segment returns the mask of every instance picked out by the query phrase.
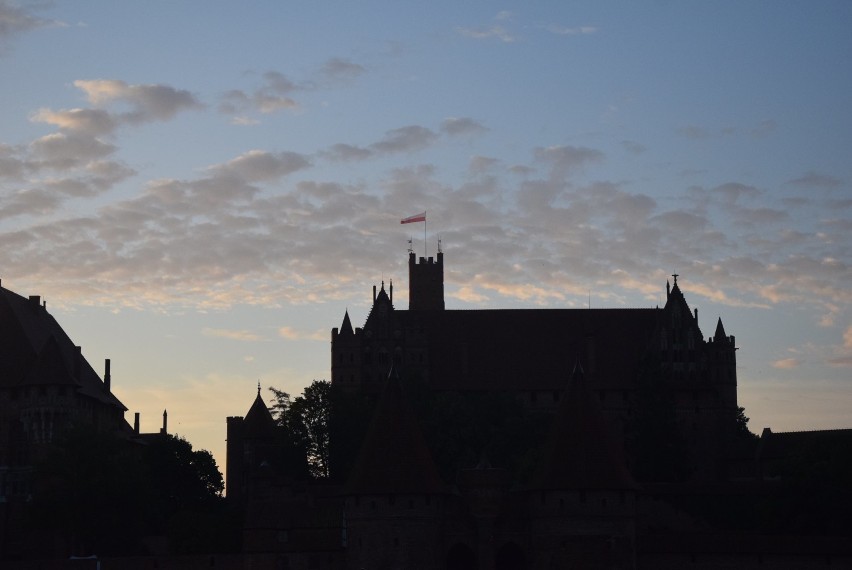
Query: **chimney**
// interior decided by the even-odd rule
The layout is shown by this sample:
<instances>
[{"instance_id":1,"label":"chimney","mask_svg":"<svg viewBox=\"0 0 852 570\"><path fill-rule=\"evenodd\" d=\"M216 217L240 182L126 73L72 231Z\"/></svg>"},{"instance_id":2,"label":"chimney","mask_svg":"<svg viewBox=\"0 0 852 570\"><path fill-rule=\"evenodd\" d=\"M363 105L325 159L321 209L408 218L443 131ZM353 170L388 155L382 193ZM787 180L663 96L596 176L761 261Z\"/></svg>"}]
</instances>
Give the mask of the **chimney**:
<instances>
[{"instance_id":1,"label":"chimney","mask_svg":"<svg viewBox=\"0 0 852 570\"><path fill-rule=\"evenodd\" d=\"M134 433L139 436L140 430L140 413L136 411L134 419Z\"/></svg>"},{"instance_id":2,"label":"chimney","mask_svg":"<svg viewBox=\"0 0 852 570\"><path fill-rule=\"evenodd\" d=\"M164 435L168 433L167 430L167 410L164 410L163 415L163 424L160 433Z\"/></svg>"},{"instance_id":3,"label":"chimney","mask_svg":"<svg viewBox=\"0 0 852 570\"><path fill-rule=\"evenodd\" d=\"M31 304L34 308L38 308L39 307L41 303L41 299L39 295L29 295L29 300Z\"/></svg>"},{"instance_id":4,"label":"chimney","mask_svg":"<svg viewBox=\"0 0 852 570\"><path fill-rule=\"evenodd\" d=\"M105 361L104 385L108 392L112 391L111 390L111 381L110 364L110 360L108 357Z\"/></svg>"}]
</instances>

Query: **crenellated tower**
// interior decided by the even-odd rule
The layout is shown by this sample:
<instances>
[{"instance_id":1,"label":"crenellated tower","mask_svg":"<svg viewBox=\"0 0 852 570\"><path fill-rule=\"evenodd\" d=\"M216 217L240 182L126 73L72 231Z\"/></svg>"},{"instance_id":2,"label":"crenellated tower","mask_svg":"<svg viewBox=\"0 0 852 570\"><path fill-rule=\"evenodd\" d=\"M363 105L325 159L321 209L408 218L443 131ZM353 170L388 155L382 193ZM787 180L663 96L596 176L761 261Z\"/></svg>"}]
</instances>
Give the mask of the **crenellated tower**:
<instances>
[{"instance_id":1,"label":"crenellated tower","mask_svg":"<svg viewBox=\"0 0 852 570\"><path fill-rule=\"evenodd\" d=\"M418 260L413 252L409 252L409 310L445 310L444 295L443 253L439 250L437 254L437 259L431 257L427 258L422 257Z\"/></svg>"}]
</instances>

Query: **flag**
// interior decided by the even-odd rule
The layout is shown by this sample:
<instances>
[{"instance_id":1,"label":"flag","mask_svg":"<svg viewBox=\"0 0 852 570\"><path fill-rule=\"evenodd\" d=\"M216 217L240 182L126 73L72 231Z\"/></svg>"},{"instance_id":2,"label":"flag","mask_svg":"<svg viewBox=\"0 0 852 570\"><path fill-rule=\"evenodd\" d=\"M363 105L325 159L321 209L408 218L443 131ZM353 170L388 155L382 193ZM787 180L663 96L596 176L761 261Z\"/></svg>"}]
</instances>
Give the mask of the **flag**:
<instances>
[{"instance_id":1,"label":"flag","mask_svg":"<svg viewBox=\"0 0 852 570\"><path fill-rule=\"evenodd\" d=\"M426 211L422 212L422 213L402 219L400 223L403 224L418 222L426 222Z\"/></svg>"}]
</instances>

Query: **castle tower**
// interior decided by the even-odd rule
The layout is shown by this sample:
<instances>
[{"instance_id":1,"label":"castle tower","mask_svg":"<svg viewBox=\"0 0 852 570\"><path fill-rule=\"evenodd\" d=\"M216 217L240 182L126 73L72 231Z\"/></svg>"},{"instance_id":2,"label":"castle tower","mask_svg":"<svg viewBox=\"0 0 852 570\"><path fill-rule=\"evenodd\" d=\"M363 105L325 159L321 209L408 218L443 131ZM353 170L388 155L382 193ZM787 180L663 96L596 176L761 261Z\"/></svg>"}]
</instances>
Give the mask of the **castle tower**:
<instances>
[{"instance_id":1,"label":"castle tower","mask_svg":"<svg viewBox=\"0 0 852 570\"><path fill-rule=\"evenodd\" d=\"M421 257L418 261L413 251L409 255L409 310L444 310L444 288L443 253L438 251L436 260L431 257L427 258Z\"/></svg>"},{"instance_id":2,"label":"castle tower","mask_svg":"<svg viewBox=\"0 0 852 570\"><path fill-rule=\"evenodd\" d=\"M440 544L440 515L446 490L433 461L415 414L401 388L397 368L392 368L364 439L355 464L344 487L348 568L354 569L383 567L437 569L443 567L436 546Z\"/></svg>"}]
</instances>

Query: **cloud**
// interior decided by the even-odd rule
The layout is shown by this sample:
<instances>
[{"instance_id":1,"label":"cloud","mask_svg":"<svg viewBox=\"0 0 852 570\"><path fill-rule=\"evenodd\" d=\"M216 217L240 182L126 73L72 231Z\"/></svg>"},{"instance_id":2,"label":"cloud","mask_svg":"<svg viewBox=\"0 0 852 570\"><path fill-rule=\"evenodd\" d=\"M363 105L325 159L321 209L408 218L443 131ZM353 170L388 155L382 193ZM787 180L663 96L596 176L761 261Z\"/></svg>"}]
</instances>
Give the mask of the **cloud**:
<instances>
[{"instance_id":1,"label":"cloud","mask_svg":"<svg viewBox=\"0 0 852 570\"><path fill-rule=\"evenodd\" d=\"M154 121L167 121L183 110L201 109L203 105L189 91L176 89L170 86L158 84L132 85L120 80L102 80L77 80L73 84L85 93L88 101L96 107L104 107L116 103L128 105L132 110L116 115L120 121L132 124L137 124Z\"/></svg>"},{"instance_id":2,"label":"cloud","mask_svg":"<svg viewBox=\"0 0 852 570\"><path fill-rule=\"evenodd\" d=\"M478 122L470 118L458 118L452 117L444 120L441 125L441 131L449 135L473 135L480 134L489 130Z\"/></svg>"},{"instance_id":3,"label":"cloud","mask_svg":"<svg viewBox=\"0 0 852 570\"><path fill-rule=\"evenodd\" d=\"M350 60L342 58L334 57L325 62L321 69L321 73L325 76L331 79L344 80L349 80L354 79L366 73L366 69L362 65L355 63Z\"/></svg>"},{"instance_id":4,"label":"cloud","mask_svg":"<svg viewBox=\"0 0 852 570\"><path fill-rule=\"evenodd\" d=\"M323 156L333 161L345 161L364 160L373 156L373 153L370 149L353 145L339 143L320 153Z\"/></svg>"},{"instance_id":5,"label":"cloud","mask_svg":"<svg viewBox=\"0 0 852 570\"><path fill-rule=\"evenodd\" d=\"M37 139L30 144L30 149L34 161L38 161L44 166L56 169L68 169L77 167L94 160L101 159L115 152L117 147L111 144L105 143L94 137L83 134L54 133Z\"/></svg>"},{"instance_id":6,"label":"cloud","mask_svg":"<svg viewBox=\"0 0 852 570\"><path fill-rule=\"evenodd\" d=\"M553 34L566 36L585 35L590 35L596 33L598 29L592 26L568 27L562 26L555 24L545 26L545 29Z\"/></svg>"},{"instance_id":7,"label":"cloud","mask_svg":"<svg viewBox=\"0 0 852 570\"><path fill-rule=\"evenodd\" d=\"M621 141L622 148L631 154L641 154L647 150L648 150L646 146L640 143L633 141Z\"/></svg>"},{"instance_id":8,"label":"cloud","mask_svg":"<svg viewBox=\"0 0 852 570\"><path fill-rule=\"evenodd\" d=\"M747 185L735 182L730 182L715 187L711 189L711 194L715 196L721 197L722 201L728 204L733 204L737 202L742 198L753 198L758 197L761 193L757 188Z\"/></svg>"},{"instance_id":9,"label":"cloud","mask_svg":"<svg viewBox=\"0 0 852 570\"><path fill-rule=\"evenodd\" d=\"M686 138L694 140L703 140L710 137L709 131L703 127L693 125L689 125L676 129L677 134Z\"/></svg>"},{"instance_id":10,"label":"cloud","mask_svg":"<svg viewBox=\"0 0 852 570\"><path fill-rule=\"evenodd\" d=\"M820 188L831 189L839 187L842 185L842 181L835 177L818 173L814 171L809 171L803 175L789 181L788 184L802 188Z\"/></svg>"},{"instance_id":11,"label":"cloud","mask_svg":"<svg viewBox=\"0 0 852 570\"><path fill-rule=\"evenodd\" d=\"M113 132L117 125L116 119L103 109L85 109L79 108L56 111L44 108L39 110L30 117L32 121L55 125L65 131L77 132L93 136L107 134Z\"/></svg>"},{"instance_id":12,"label":"cloud","mask_svg":"<svg viewBox=\"0 0 852 570\"><path fill-rule=\"evenodd\" d=\"M428 128L417 125L410 125L388 131L383 139L370 145L371 149L377 152L386 153L393 153L410 152L423 149L431 145L439 137L436 133Z\"/></svg>"},{"instance_id":13,"label":"cloud","mask_svg":"<svg viewBox=\"0 0 852 570\"><path fill-rule=\"evenodd\" d=\"M603 160L604 154L598 150L584 147L578 147L567 145L559 145L545 148L541 147L534 149L534 158L538 161L544 162L550 164L555 175L560 176L564 176L570 172L577 170L589 164L599 162Z\"/></svg>"},{"instance_id":14,"label":"cloud","mask_svg":"<svg viewBox=\"0 0 852 570\"><path fill-rule=\"evenodd\" d=\"M488 171L496 167L500 162L499 160L494 158L476 155L471 157L469 161L469 167L470 171L479 173Z\"/></svg>"},{"instance_id":15,"label":"cloud","mask_svg":"<svg viewBox=\"0 0 852 570\"><path fill-rule=\"evenodd\" d=\"M203 336L217 338L222 338L230 340L234 340L244 342L255 342L265 340L260 335L246 330L237 330L214 328L203 328L201 332Z\"/></svg>"},{"instance_id":16,"label":"cloud","mask_svg":"<svg viewBox=\"0 0 852 570\"><path fill-rule=\"evenodd\" d=\"M775 361L771 364L773 368L779 369L786 370L797 368L801 365L800 361L796 358L786 358L784 359L780 359Z\"/></svg>"},{"instance_id":17,"label":"cloud","mask_svg":"<svg viewBox=\"0 0 852 570\"><path fill-rule=\"evenodd\" d=\"M40 28L65 25L58 21L41 18L35 15L35 10L44 7L38 4L20 7L14 5L6 0L0 0L0 55L7 51L13 39L20 34Z\"/></svg>"},{"instance_id":18,"label":"cloud","mask_svg":"<svg viewBox=\"0 0 852 570\"><path fill-rule=\"evenodd\" d=\"M516 41L517 37L508 31L501 25L495 24L493 25L474 28L458 27L457 31L460 35L479 40L483 40L495 38L505 43L512 43ZM504 20L506 18L497 18Z\"/></svg>"},{"instance_id":19,"label":"cloud","mask_svg":"<svg viewBox=\"0 0 852 570\"><path fill-rule=\"evenodd\" d=\"M317 330L312 332L301 331L289 326L283 326L278 329L278 335L282 338L295 341L297 340L326 341L329 339L329 332L324 329Z\"/></svg>"},{"instance_id":20,"label":"cloud","mask_svg":"<svg viewBox=\"0 0 852 570\"><path fill-rule=\"evenodd\" d=\"M233 159L224 164L212 167L211 170L216 176L234 177L247 182L258 182L276 180L310 166L310 161L303 155L292 152L271 153L259 150L252 150Z\"/></svg>"}]
</instances>

